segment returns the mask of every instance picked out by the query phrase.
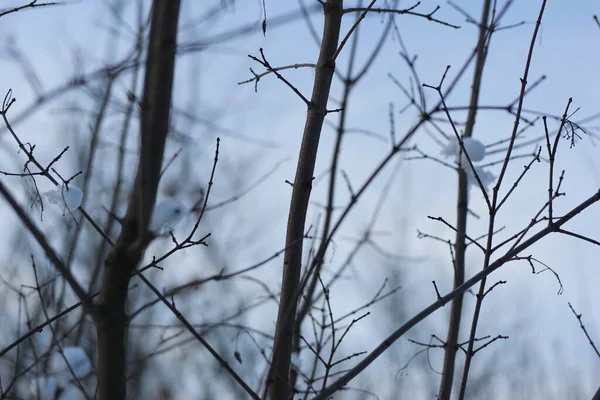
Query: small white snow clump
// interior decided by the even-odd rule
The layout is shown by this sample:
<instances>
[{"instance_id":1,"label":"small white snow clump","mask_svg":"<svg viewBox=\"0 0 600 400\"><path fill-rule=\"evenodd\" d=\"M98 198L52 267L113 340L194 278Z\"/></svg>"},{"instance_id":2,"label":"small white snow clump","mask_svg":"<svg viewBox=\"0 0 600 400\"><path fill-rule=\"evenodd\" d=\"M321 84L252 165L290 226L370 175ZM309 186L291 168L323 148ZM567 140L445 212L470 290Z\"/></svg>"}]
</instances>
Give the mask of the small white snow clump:
<instances>
[{"instance_id":1,"label":"small white snow clump","mask_svg":"<svg viewBox=\"0 0 600 400\"><path fill-rule=\"evenodd\" d=\"M459 147L456 138L451 138L448 142L446 146L441 150L441 154L447 157L454 156L458 155Z\"/></svg>"},{"instance_id":2,"label":"small white snow clump","mask_svg":"<svg viewBox=\"0 0 600 400\"><path fill-rule=\"evenodd\" d=\"M67 208L72 211L73 211L80 207L82 203L83 197L83 193L80 188L74 185L69 185L67 189L67 185L61 185L63 186L47 191L43 194L51 204L55 204L62 208Z\"/></svg>"},{"instance_id":3,"label":"small white snow clump","mask_svg":"<svg viewBox=\"0 0 600 400\"><path fill-rule=\"evenodd\" d=\"M477 162L483 160L486 154L486 149L484 144L477 140L469 137L463 139L464 147L470 158L472 162Z\"/></svg>"},{"instance_id":4,"label":"small white snow clump","mask_svg":"<svg viewBox=\"0 0 600 400\"><path fill-rule=\"evenodd\" d=\"M475 166L475 171L481 182L484 188L487 188L489 185L494 183L497 177L492 173L479 166ZM468 165L465 170L469 184L476 186L478 186L477 180L471 168Z\"/></svg>"},{"instance_id":5,"label":"small white snow clump","mask_svg":"<svg viewBox=\"0 0 600 400\"><path fill-rule=\"evenodd\" d=\"M486 157L486 149L484 144L478 140L470 137L466 137L461 140L463 140L464 149L469 156L474 165L475 172L483 185L486 188L495 181L496 177L489 171L480 166L474 164L481 161ZM458 158L459 152L460 154L459 163L466 173L469 183L475 186L479 186L477 180L469 163L456 138L451 138L446 146L442 149L441 154L447 157L453 156Z\"/></svg>"},{"instance_id":6,"label":"small white snow clump","mask_svg":"<svg viewBox=\"0 0 600 400\"><path fill-rule=\"evenodd\" d=\"M174 199L168 198L158 203L153 213L150 224L150 231L157 235L171 231L177 223L184 215L186 213L182 204Z\"/></svg>"},{"instance_id":7,"label":"small white snow clump","mask_svg":"<svg viewBox=\"0 0 600 400\"><path fill-rule=\"evenodd\" d=\"M463 138L463 142L465 150L468 154L472 162L477 162L483 160L486 154L486 150L485 145L478 140L468 137ZM444 148L442 149L441 154L447 157L452 156L457 156L460 150L460 147L456 138L452 138ZM464 161L468 164L465 157Z\"/></svg>"}]
</instances>

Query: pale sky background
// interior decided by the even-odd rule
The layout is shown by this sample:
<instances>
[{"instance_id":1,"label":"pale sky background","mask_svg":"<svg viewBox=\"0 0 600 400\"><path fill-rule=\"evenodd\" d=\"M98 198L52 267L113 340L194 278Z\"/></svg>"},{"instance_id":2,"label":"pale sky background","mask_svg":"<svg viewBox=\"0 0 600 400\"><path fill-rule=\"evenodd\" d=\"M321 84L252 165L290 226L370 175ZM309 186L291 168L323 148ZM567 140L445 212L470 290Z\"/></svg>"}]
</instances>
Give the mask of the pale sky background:
<instances>
[{"instance_id":1,"label":"pale sky background","mask_svg":"<svg viewBox=\"0 0 600 400\"><path fill-rule=\"evenodd\" d=\"M284 160L262 185L234 205L210 215L212 238L219 248L229 250L224 260L231 269L238 269L268 257L283 247L290 189L285 180L292 181L306 112L302 101L273 75L262 78L255 94L253 84L237 85L262 68L246 56L263 50L273 66L315 62L319 50L301 18L282 26L269 26L265 38L260 31L261 1L236 1L212 23L186 24L220 1L184 1L179 45L210 43L235 27L256 23L252 31L233 40L223 40L203 51L184 55L178 60L174 98L175 105L219 126L221 130L175 118L176 128L190 135L187 143L171 143L169 155L183 146L182 158L196 181L207 182L217 135L221 137L221 159L210 203L222 202ZM387 314L395 301L410 316L436 300L431 281L435 280L442 294L451 289L451 266L447 245L417 238L417 230L452 240L453 232L426 216L440 216L451 222L455 219L456 173L427 159L390 163L345 222L328 257L331 269L341 264L368 223L381 192L395 172L390 192L374 230L383 234L375 238L382 249L417 261L387 262L372 249L362 252L345 281L332 290L332 307L341 315L367 302L394 268L402 272L402 293L383 308L373 307L366 323L357 325L347 344L353 351L371 350L405 321ZM490 282L508 280L485 300L478 335L509 335L510 340L497 342L474 359L473 372L497 365L497 376L505 376L520 355L533 357L529 369L543 368L550 387L558 393L571 383L584 386L589 399L600 383L600 360L596 357L567 305L570 301L583 318L590 335L600 344L599 289L600 248L568 237L551 236L527 251L559 273L565 292L557 296L558 283L550 272L534 276L526 262L507 265L492 275ZM39 76L44 93L73 78L73 53L79 54L83 71L92 71L107 62L118 60L128 51L132 36L124 33L115 48L105 29L113 24L104 1L78 1L63 6L23 11L0 19L0 93L11 89L18 100L10 112L13 120L38 99L19 67L7 57L7 46L13 45L24 53ZM526 97L525 109L561 116L569 97L573 97L574 122L600 112L600 30L591 16L600 13L600 2L557 0L548 3L534 52L529 83L546 74L547 80ZM418 54L417 68L422 82L436 85L448 64L451 79L475 46L477 29L447 3L423 0L417 10L426 13L441 5L435 17L462 27L456 30L412 16L397 16L397 24L410 54ZM517 0L506 16L502 25L525 24L494 34L483 80L481 105L506 105L518 97L528 47L541 1ZM356 88L350 102L347 127L371 130L389 139L389 102L398 110L407 103L403 93L389 80L388 73L407 86L409 77L397 40L389 39L374 66ZM39 157L50 161L63 147L85 141L92 117L73 121L64 109L67 100L85 98L76 104L94 111L91 100L73 91L14 125L23 140L36 144ZM562 189L568 194L555 202L556 213L566 212L600 189L600 156L596 138L598 119L584 125L592 129L571 150L567 141L561 141L555 170L567 169ZM506 237L525 227L547 196L547 163L536 163L499 215L499 225L507 227L497 238ZM393 355L369 367L389 389L403 379L408 387L420 376L418 372L398 377L398 371L418 349L405 339L428 341L431 333L445 338L448 307L427 319L425 328L409 333L394 345ZM351 133L345 138L341 167L348 175L355 190L389 151L389 142ZM473 136L487 145L509 136L514 119L499 111L481 111ZM204 274L198 271L199 250L176 258L187 263L158 278L161 285L170 286ZM384 18L372 15L361 24L358 65L362 65L382 30ZM600 240L600 207L598 203L567 225L568 229ZM11 235L17 224L14 213L0 200L0 228L6 237L0 246L0 259L14 260ZM0 169L17 170L24 161L4 127L0 131ZM487 231L486 207L481 195L472 189L469 207L483 218L469 218L469 234L475 238ZM328 167L336 133L328 127L324 128L315 175L320 177ZM280 279L281 257L253 274L275 290ZM286 71L285 76L308 97L312 87L313 70ZM467 105L472 72L470 68L458 89L447 100L449 107ZM298 8L297 2L266 1L268 21ZM442 148L421 130L411 142L434 157ZM396 137L401 137L416 119L414 109L396 117ZM466 341L475 297L466 295L461 338ZM51 212L37 225L52 233L67 220ZM522 157L511 164L504 188L508 188L529 160ZM471 247L468 253L468 277L480 270L483 257ZM316 183L311 199L323 205L326 201L327 179ZM264 320L262 326L272 326L277 315L272 304L253 316ZM458 4L475 18L480 18L480 1L457 0ZM0 176L26 204L23 181ZM336 195L338 205L345 206L350 198L342 180ZM89 209L100 215L104 194L95 193ZM441 369L442 352L431 351L430 361L437 372ZM122 18L135 26L135 7L128 7ZM526 134L529 139L544 134L541 121ZM122 101L129 81L126 77L114 91ZM332 87L332 100L340 97L342 87L338 79ZM316 12L311 19L318 33L322 28L321 15ZM430 106L438 101L436 92L424 89ZM64 172L77 155L73 151L61 163ZM307 221L314 222L321 210L313 204ZM146 257L167 248L168 242L151 247ZM344 51L336 66L345 70L348 54ZM245 171L239 183L226 174ZM96 168L107 169L112 166L99 158ZM532 153L534 144L519 150L518 154ZM355 19L347 16L343 34ZM116 117L104 129L120 126ZM429 378L437 382L437 374L428 370ZM548 119L551 130L558 127L556 121ZM337 113L326 118L336 124ZM59 247L61 238L53 237L53 243ZM52 188L45 181L40 190ZM207 269L219 270L218 262ZM8 7L21 2L8 0ZM402 8L413 4L402 0ZM499 167L489 169L497 176Z\"/></svg>"}]
</instances>

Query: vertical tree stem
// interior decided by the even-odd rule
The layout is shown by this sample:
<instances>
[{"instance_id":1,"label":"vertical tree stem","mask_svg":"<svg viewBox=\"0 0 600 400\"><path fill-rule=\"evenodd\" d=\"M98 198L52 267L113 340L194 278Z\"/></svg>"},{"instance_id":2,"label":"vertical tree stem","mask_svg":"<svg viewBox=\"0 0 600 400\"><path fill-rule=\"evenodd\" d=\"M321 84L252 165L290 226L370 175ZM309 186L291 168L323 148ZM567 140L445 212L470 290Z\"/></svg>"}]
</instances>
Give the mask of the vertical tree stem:
<instances>
[{"instance_id":1,"label":"vertical tree stem","mask_svg":"<svg viewBox=\"0 0 600 400\"><path fill-rule=\"evenodd\" d=\"M300 276L305 223L319 141L327 106L335 65L333 58L337 51L342 17L343 0L328 0L324 5L324 27L320 53L315 73L315 79L304 130L293 187L287 226L285 255L279 308L273 350L273 355L267 383L270 396L272 400L286 400L290 398L289 376L298 296L297 292Z\"/></svg>"},{"instance_id":2,"label":"vertical tree stem","mask_svg":"<svg viewBox=\"0 0 600 400\"><path fill-rule=\"evenodd\" d=\"M451 304L451 309L445 346L443 367L438 394L438 400L449 400L452 391L457 353L464 295L462 293L455 297ZM455 289L463 284L465 279L465 262L468 202L468 185L466 173L459 168L458 179L457 210L456 232L455 243L454 279L453 288ZM487 52L486 42L489 37L488 21L491 7L491 0L485 0L479 26L479 32L475 65L468 116L464 134L464 137L471 137L475 124L482 78ZM468 164L463 168L470 168Z\"/></svg>"},{"instance_id":3,"label":"vertical tree stem","mask_svg":"<svg viewBox=\"0 0 600 400\"><path fill-rule=\"evenodd\" d=\"M98 344L98 400L126 400L126 362L127 356L126 337L127 327L126 304L129 281L149 242L147 229L155 203L166 140L169 129L169 120L175 60L177 30L180 4L180 0L154 0L152 8L152 12L140 123L141 146L136 178L130 197L127 212L122 224L122 230L114 249L107 259L99 298L98 309L99 314L97 326Z\"/></svg>"}]
</instances>

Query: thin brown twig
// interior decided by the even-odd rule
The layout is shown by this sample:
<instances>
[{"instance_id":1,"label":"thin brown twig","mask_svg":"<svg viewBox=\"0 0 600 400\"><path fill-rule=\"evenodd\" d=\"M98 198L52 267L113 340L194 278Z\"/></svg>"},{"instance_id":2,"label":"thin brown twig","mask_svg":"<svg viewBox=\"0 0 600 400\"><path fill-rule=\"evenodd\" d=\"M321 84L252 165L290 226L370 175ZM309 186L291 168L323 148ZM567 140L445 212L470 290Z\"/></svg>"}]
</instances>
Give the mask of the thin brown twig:
<instances>
[{"instance_id":1,"label":"thin brown twig","mask_svg":"<svg viewBox=\"0 0 600 400\"><path fill-rule=\"evenodd\" d=\"M412 11L422 3L419 1L412 6L405 9L378 8L372 8L370 12L380 13L384 13L402 15L411 15L424 18L429 21L453 28L458 29L461 27L438 19L433 17L434 13L438 11L441 8L438 6L431 12L427 14ZM360 11L364 11L364 8L356 7L350 7L344 9L344 13L348 13Z\"/></svg>"},{"instance_id":2,"label":"thin brown twig","mask_svg":"<svg viewBox=\"0 0 600 400\"><path fill-rule=\"evenodd\" d=\"M582 314L578 314L574 309L574 308L569 301L568 305L574 315L577 319L580 325L580 327L583 331L590 345L593 349L597 356L600 358L600 352L599 350L590 336L582 320Z\"/></svg>"},{"instance_id":3,"label":"thin brown twig","mask_svg":"<svg viewBox=\"0 0 600 400\"><path fill-rule=\"evenodd\" d=\"M291 65L272 68L264 72L259 74L253 73L255 77L237 83L238 85L242 85L248 83L254 82L254 81L258 82L261 78L277 71L278 72L284 70L290 69L309 68L316 68L316 64L308 63L298 63Z\"/></svg>"},{"instance_id":4,"label":"thin brown twig","mask_svg":"<svg viewBox=\"0 0 600 400\"><path fill-rule=\"evenodd\" d=\"M37 0L32 0L30 3L19 6L12 8L7 9L3 11L0 11L0 17L2 17L9 14L21 11L28 8L35 8L47 6L58 5L64 4L59 2L54 2L38 3Z\"/></svg>"},{"instance_id":5,"label":"thin brown twig","mask_svg":"<svg viewBox=\"0 0 600 400\"><path fill-rule=\"evenodd\" d=\"M377 0L371 0L371 2L361 13L357 19L340 42L338 47L336 51L331 58L331 62L335 62L335 61L339 55L354 31L357 29L359 25L366 15L371 9ZM341 12L344 13L345 10ZM356 11L358 10L353 10Z\"/></svg>"}]
</instances>

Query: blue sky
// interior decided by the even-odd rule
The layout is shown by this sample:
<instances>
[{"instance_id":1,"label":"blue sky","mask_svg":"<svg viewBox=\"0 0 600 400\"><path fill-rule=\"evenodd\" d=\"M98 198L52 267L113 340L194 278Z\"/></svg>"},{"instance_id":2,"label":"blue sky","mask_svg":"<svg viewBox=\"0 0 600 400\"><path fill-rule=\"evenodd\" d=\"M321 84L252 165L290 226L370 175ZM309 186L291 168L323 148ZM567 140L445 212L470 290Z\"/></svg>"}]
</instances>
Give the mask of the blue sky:
<instances>
[{"instance_id":1,"label":"blue sky","mask_svg":"<svg viewBox=\"0 0 600 400\"><path fill-rule=\"evenodd\" d=\"M206 41L237 26L256 23L255 31L179 58L173 103L201 118L215 122L222 129L176 120L177 128L189 134L187 143L174 142L169 148L170 155L184 147L182 159L193 169L194 180L207 180L216 135L221 137L222 174L239 174L239 180L226 177L216 183L212 202L229 198L243 185L285 161L261 186L230 208L211 215L214 239L222 249L236 248L224 258L228 266L241 267L268 257L283 246L290 189L284 180L292 180L306 111L301 99L273 76L262 78L255 93L253 84L237 85L251 76L249 69L262 70L247 54L258 56L261 47L273 66L315 62L319 50L302 19L280 27L269 27L265 38L259 31L262 14L259 1L238 1L214 22L189 27L180 36L180 45ZM416 229L449 239L453 232L426 217L441 216L451 222L455 216L456 173L428 160L392 162L360 201L336 239L335 250L328 254L332 269L341 263L369 221L383 187L393 185L376 226L379 246L390 252L420 260L391 266L369 250L359 257L347 279L333 291L332 306L341 314L366 302L395 267L401 271L407 296L400 299L408 314L416 312L435 300L430 281L435 280L443 293L451 286L449 253L443 244L416 238ZM583 314L588 331L600 341L600 321L594 318L600 294L597 289L599 248L572 238L553 236L534 246L531 252L559 273L565 292L557 297L558 284L551 273L532 275L526 263L508 265L492 275L492 280L509 280L485 302L480 334L508 334L511 341L496 344L499 350L514 351L539 350L552 364L551 373L560 376L578 368L591 396L600 367L566 302L570 302ZM525 108L560 116L570 96L579 110L573 120L600 112L600 82L598 78L600 31L591 16L600 13L598 1L549 1L535 48L529 82L546 75L547 79L526 98ZM22 12L2 18L0 29L3 50L11 42L29 58L46 92L73 76L73 54L79 54L84 72L92 70L106 62L117 60L128 50L131 36L123 27L120 40L109 40L105 29L113 23L103 1L84 1ZM476 27L445 2L435 17L462 26L457 30L410 16L397 17L398 26L410 54L418 54L417 68L422 82L436 85L448 64L450 79L476 44ZM525 24L494 34L484 76L481 105L506 105L518 96L524 64L540 1L517 0L504 19L504 24ZM388 74L408 85L408 72L396 40L389 40L367 76L357 85L349 107L348 127L367 129L388 139L390 101L400 110L407 102ZM58 99L15 126L22 136L38 145L40 157L51 159L59 149L85 140L91 118L72 121L64 109L67 99L88 107L94 103L71 94ZM562 188L568 195L556 203L557 212L565 212L600 189L600 160L593 129L572 149L562 140L556 170L567 170ZM536 163L498 217L507 237L525 226L547 196L547 163ZM390 149L389 143L354 133L344 141L342 167L356 189ZM13 116L23 112L37 97L13 61L0 57L0 93L10 88L18 101L13 107ZM385 308L375 309L371 321L357 328L351 341L367 351L403 322L390 320ZM509 136L513 121L505 112L480 112L473 136L487 145ZM381 15L367 18L360 29L358 65L364 62L384 26ZM600 206L595 206L569 224L568 229L600 239ZM484 234L487 223L482 195L472 190L469 205L482 219L469 218L469 232L473 236ZM320 176L328 167L334 140L334 130L324 128L315 175ZM16 149L5 131L0 131L0 166L5 170L22 164L14 160ZM311 93L313 71L301 68L284 74L307 96ZM444 337L446 309L427 320L427 329L412 337L425 341L431 332ZM448 101L449 106L467 105L472 69ZM166 283L180 283L198 274L189 258L182 257L190 267L160 278ZM202 14L203 6L220 2L184 1L183 25ZM442 148L424 132L419 132L412 143L431 155L437 156ZM266 1L268 19L298 8L296 2ZM279 259L255 275L274 288L280 278ZM398 138L416 121L414 111L395 116ZM17 222L5 203L0 202L3 229L13 228ZM468 274L480 271L482 256L472 250L468 253ZM326 179L315 185L311 200L325 203ZM517 159L509 168L507 180L511 184L528 159ZM60 229L50 223L64 223L59 214L37 222L49 232ZM457 1L467 12L479 19L479 2ZM385 368L383 362L373 365L393 383L397 367ZM402 365L415 348L402 341L398 365ZM336 194L341 206L348 201L347 188L342 184ZM429 13L439 2L423 0L418 9ZM135 25L134 7L128 7L121 17ZM544 134L540 122L529 131L529 139ZM313 203L307 221L315 222L321 210ZM0 258L13 259L12 248L0 246ZM497 357L493 351L474 362L485 364ZM115 97L123 99L127 80L116 88ZM97 195L89 206L98 211L104 197ZM335 81L331 98L339 98L342 85ZM430 105L437 100L435 91L424 89ZM321 18L316 13L312 20L318 33L321 29ZM474 303L472 298L465 304L467 322ZM337 66L346 69L347 54L342 53ZM75 153L66 156L64 168L77 159ZM24 199L22 188L10 177L15 191ZM533 152L533 144L521 150L520 154ZM107 123L107 129L118 126L118 119ZM327 119L336 124L338 114L330 114ZM169 244L152 247L157 252ZM586 126L598 127L597 119ZM461 332L467 335L468 321ZM348 18L343 33L353 20Z\"/></svg>"}]
</instances>

